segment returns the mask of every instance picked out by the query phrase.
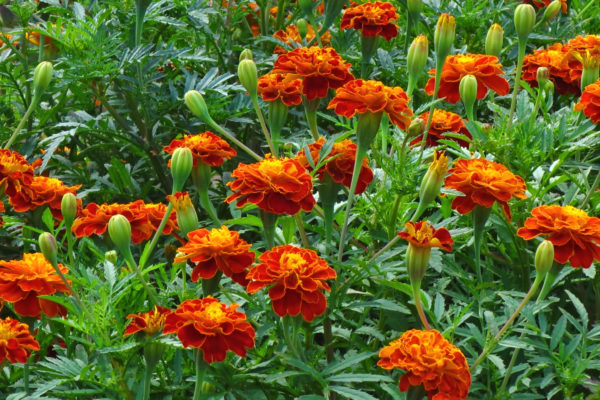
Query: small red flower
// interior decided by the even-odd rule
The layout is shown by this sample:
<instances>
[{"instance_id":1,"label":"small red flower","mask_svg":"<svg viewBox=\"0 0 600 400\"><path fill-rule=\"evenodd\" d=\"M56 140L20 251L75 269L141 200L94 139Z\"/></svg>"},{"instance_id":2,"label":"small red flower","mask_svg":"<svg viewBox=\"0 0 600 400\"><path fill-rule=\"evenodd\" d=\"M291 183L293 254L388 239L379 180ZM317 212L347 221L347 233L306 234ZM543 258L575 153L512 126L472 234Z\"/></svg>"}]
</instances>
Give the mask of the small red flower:
<instances>
[{"instance_id":1,"label":"small red flower","mask_svg":"<svg viewBox=\"0 0 600 400\"><path fill-rule=\"evenodd\" d=\"M398 35L398 27L392 22L398 19L398 15L395 8L391 3L378 1L371 3L367 3L356 5L347 9L343 14L340 28L341 30L350 29L361 30L363 36L370 37L381 36L389 41Z\"/></svg>"},{"instance_id":2,"label":"small red flower","mask_svg":"<svg viewBox=\"0 0 600 400\"><path fill-rule=\"evenodd\" d=\"M582 94L579 102L575 105L574 110L577 111L583 111L584 115L590 119L593 122L597 124L600 123L600 79L597 82L587 85Z\"/></svg>"},{"instance_id":3,"label":"small red flower","mask_svg":"<svg viewBox=\"0 0 600 400\"><path fill-rule=\"evenodd\" d=\"M450 137L446 137L445 133L449 132L454 133L460 133L472 139L472 137L460 115L455 113L435 108L426 142L426 146L433 147L437 146L440 139L449 139L455 141L462 147L468 148L468 144L466 141L456 138ZM429 116L429 112L425 112L418 117L426 124ZM419 144L422 140L423 136L422 134L410 142L411 145Z\"/></svg>"},{"instance_id":4,"label":"small red flower","mask_svg":"<svg viewBox=\"0 0 600 400\"><path fill-rule=\"evenodd\" d=\"M192 153L194 161L194 166L198 165L198 162L202 162L210 166L219 166L223 164L225 160L229 159L236 156L237 152L224 140L210 131L206 131L202 133L194 135L185 135L183 139L175 139L168 145L162 149L169 154L173 154L178 147L186 147L190 149Z\"/></svg>"},{"instance_id":5,"label":"small red flower","mask_svg":"<svg viewBox=\"0 0 600 400\"><path fill-rule=\"evenodd\" d=\"M7 317L6 319L0 321L0 365L6 359L12 363L26 363L29 357L30 351L40 351L40 344L34 339L29 330L29 326L16 320Z\"/></svg>"},{"instance_id":6,"label":"small red flower","mask_svg":"<svg viewBox=\"0 0 600 400\"><path fill-rule=\"evenodd\" d=\"M155 306L152 310L144 313L134 314L130 314L126 317L131 320L126 329L123 335L124 336L130 335L140 331L145 332L147 336L152 336L163 329L167 316L172 312L167 308L159 306Z\"/></svg>"},{"instance_id":7,"label":"small red flower","mask_svg":"<svg viewBox=\"0 0 600 400\"><path fill-rule=\"evenodd\" d=\"M401 232L397 235L410 242L413 246L430 248L437 247L447 251L451 251L454 242L448 230L444 227L436 229L427 222L429 221L420 221L416 223L410 221L405 224L407 231L405 232Z\"/></svg>"}]
</instances>

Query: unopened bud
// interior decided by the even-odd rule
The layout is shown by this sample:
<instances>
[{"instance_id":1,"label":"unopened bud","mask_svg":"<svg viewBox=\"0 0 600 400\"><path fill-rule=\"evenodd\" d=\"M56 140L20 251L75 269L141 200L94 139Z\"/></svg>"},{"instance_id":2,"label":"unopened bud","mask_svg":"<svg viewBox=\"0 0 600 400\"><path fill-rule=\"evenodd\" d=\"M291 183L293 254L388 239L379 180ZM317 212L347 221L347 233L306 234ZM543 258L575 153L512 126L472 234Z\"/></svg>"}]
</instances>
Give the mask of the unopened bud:
<instances>
[{"instance_id":1,"label":"unopened bud","mask_svg":"<svg viewBox=\"0 0 600 400\"><path fill-rule=\"evenodd\" d=\"M61 213L65 222L65 226L69 229L72 225L75 217L77 213L77 201L76 196L72 193L68 192L63 195L61 202Z\"/></svg>"},{"instance_id":2,"label":"unopened bud","mask_svg":"<svg viewBox=\"0 0 600 400\"><path fill-rule=\"evenodd\" d=\"M414 16L420 13L421 12L422 0L407 0L407 6L408 12Z\"/></svg>"},{"instance_id":3,"label":"unopened bud","mask_svg":"<svg viewBox=\"0 0 600 400\"><path fill-rule=\"evenodd\" d=\"M425 129L425 122L420 118L415 118L411 123L407 131L408 138L417 137L423 134Z\"/></svg>"},{"instance_id":4,"label":"unopened bud","mask_svg":"<svg viewBox=\"0 0 600 400\"><path fill-rule=\"evenodd\" d=\"M499 57L503 44L503 28L498 24L493 24L488 31L486 38L485 44L485 48L486 54L495 56Z\"/></svg>"},{"instance_id":5,"label":"unopened bud","mask_svg":"<svg viewBox=\"0 0 600 400\"><path fill-rule=\"evenodd\" d=\"M418 35L413 41L408 51L407 60L407 67L408 73L416 79L423 71L428 57L428 40L426 36L422 35Z\"/></svg>"},{"instance_id":6,"label":"unopened bud","mask_svg":"<svg viewBox=\"0 0 600 400\"><path fill-rule=\"evenodd\" d=\"M482 123L480 127L481 131L485 134L489 134L492 128L492 125L489 123Z\"/></svg>"},{"instance_id":7,"label":"unopened bud","mask_svg":"<svg viewBox=\"0 0 600 400\"><path fill-rule=\"evenodd\" d=\"M251 96L255 96L257 92L258 79L257 74L257 70L256 65L253 60L246 59L241 61L238 66L238 77L241 83Z\"/></svg>"},{"instance_id":8,"label":"unopened bud","mask_svg":"<svg viewBox=\"0 0 600 400\"><path fill-rule=\"evenodd\" d=\"M555 0L550 3L550 4L546 6L544 13L543 18L544 21L548 21L552 19L558 14L561 9L562 5L560 0Z\"/></svg>"},{"instance_id":9,"label":"unopened bud","mask_svg":"<svg viewBox=\"0 0 600 400\"><path fill-rule=\"evenodd\" d=\"M194 90L190 90L185 94L184 99L186 105L193 114L197 117L208 123L208 121L212 121L205 102L202 95L198 91Z\"/></svg>"},{"instance_id":10,"label":"unopened bud","mask_svg":"<svg viewBox=\"0 0 600 400\"><path fill-rule=\"evenodd\" d=\"M471 110L476 100L477 96L478 89L478 85L476 77L472 75L465 75L461 80L459 86L459 91L461 99L466 108Z\"/></svg>"},{"instance_id":11,"label":"unopened bud","mask_svg":"<svg viewBox=\"0 0 600 400\"><path fill-rule=\"evenodd\" d=\"M425 206L434 201L440 192L444 179L448 169L448 157L446 156L444 151L434 151L434 158L427 171L422 181L420 189L420 204Z\"/></svg>"},{"instance_id":12,"label":"unopened bud","mask_svg":"<svg viewBox=\"0 0 600 400\"><path fill-rule=\"evenodd\" d=\"M547 272L551 269L554 259L554 247L553 243L545 239L538 247L536 251L535 258L535 266L537 273L541 276L545 276Z\"/></svg>"},{"instance_id":13,"label":"unopened bud","mask_svg":"<svg viewBox=\"0 0 600 400\"><path fill-rule=\"evenodd\" d=\"M186 147L178 147L173 153L171 160L171 172L173 179L173 187L175 193L181 191L192 170L193 164L193 155L190 149Z\"/></svg>"},{"instance_id":14,"label":"unopened bud","mask_svg":"<svg viewBox=\"0 0 600 400\"><path fill-rule=\"evenodd\" d=\"M417 246L412 243L409 243L406 255L406 259L407 271L412 285L413 284L417 284L422 281L428 265L431 253L431 247L423 247Z\"/></svg>"},{"instance_id":15,"label":"unopened bud","mask_svg":"<svg viewBox=\"0 0 600 400\"><path fill-rule=\"evenodd\" d=\"M448 14L444 13L439 16L434 36L434 46L436 53L436 57L445 59L452 47L455 37L455 30L456 26L454 17Z\"/></svg>"},{"instance_id":16,"label":"unopened bud","mask_svg":"<svg viewBox=\"0 0 600 400\"><path fill-rule=\"evenodd\" d=\"M250 49L245 49L240 53L239 59L240 63L242 60L253 60L253 55Z\"/></svg>"},{"instance_id":17,"label":"unopened bud","mask_svg":"<svg viewBox=\"0 0 600 400\"><path fill-rule=\"evenodd\" d=\"M515 9L514 20L515 28L520 41L526 41L533 29L536 21L536 15L535 10L532 5L528 4L521 4Z\"/></svg>"},{"instance_id":18,"label":"unopened bud","mask_svg":"<svg viewBox=\"0 0 600 400\"><path fill-rule=\"evenodd\" d=\"M40 234L38 242L40 249L47 261L51 263L53 266L57 266L57 252L58 252L56 239L53 235L47 232L43 232L45 233Z\"/></svg>"},{"instance_id":19,"label":"unopened bud","mask_svg":"<svg viewBox=\"0 0 600 400\"><path fill-rule=\"evenodd\" d=\"M552 81L547 81L544 87L544 90L548 93L554 93L555 87L553 82Z\"/></svg>"},{"instance_id":20,"label":"unopened bud","mask_svg":"<svg viewBox=\"0 0 600 400\"><path fill-rule=\"evenodd\" d=\"M173 195L168 195L167 198L174 208L176 212L178 226L184 235L194 230L198 229L199 225L196 211L187 192L178 192Z\"/></svg>"},{"instance_id":21,"label":"unopened bud","mask_svg":"<svg viewBox=\"0 0 600 400\"><path fill-rule=\"evenodd\" d=\"M302 39L305 39L308 32L308 25L306 20L304 19L298 19L296 23L296 26L299 34Z\"/></svg>"},{"instance_id":22,"label":"unopened bud","mask_svg":"<svg viewBox=\"0 0 600 400\"><path fill-rule=\"evenodd\" d=\"M114 265L116 265L118 258L117 252L115 250L111 250L106 252L105 253L105 260L113 264Z\"/></svg>"},{"instance_id":23,"label":"unopened bud","mask_svg":"<svg viewBox=\"0 0 600 400\"><path fill-rule=\"evenodd\" d=\"M37 65L34 71L34 77L33 81L34 89L37 93L43 93L48 87L52 77L53 71L53 67L51 62L44 61Z\"/></svg>"},{"instance_id":24,"label":"unopened bud","mask_svg":"<svg viewBox=\"0 0 600 400\"><path fill-rule=\"evenodd\" d=\"M109 235L114 244L123 252L129 251L129 249L131 238L131 227L130 223L126 217L120 214L116 214L111 217L108 224L108 229Z\"/></svg>"},{"instance_id":25,"label":"unopened bud","mask_svg":"<svg viewBox=\"0 0 600 400\"><path fill-rule=\"evenodd\" d=\"M582 64L581 86L580 86L582 93L587 86L597 81L599 77L600 60L600 56L594 56L587 50L585 55L580 55L577 53L573 53L576 57Z\"/></svg>"},{"instance_id":26,"label":"unopened bud","mask_svg":"<svg viewBox=\"0 0 600 400\"><path fill-rule=\"evenodd\" d=\"M536 74L537 82L539 88L544 89L544 88L546 84L549 80L549 72L548 68L544 67L539 67L537 70Z\"/></svg>"}]
</instances>

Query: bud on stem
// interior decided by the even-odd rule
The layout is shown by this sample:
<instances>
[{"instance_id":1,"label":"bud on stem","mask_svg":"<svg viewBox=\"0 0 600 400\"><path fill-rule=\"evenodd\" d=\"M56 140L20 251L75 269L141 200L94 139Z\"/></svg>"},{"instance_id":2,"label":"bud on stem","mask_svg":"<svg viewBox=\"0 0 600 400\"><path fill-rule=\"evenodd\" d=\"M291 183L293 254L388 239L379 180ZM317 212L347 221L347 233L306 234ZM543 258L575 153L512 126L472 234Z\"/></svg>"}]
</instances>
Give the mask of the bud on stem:
<instances>
[{"instance_id":1,"label":"bud on stem","mask_svg":"<svg viewBox=\"0 0 600 400\"><path fill-rule=\"evenodd\" d=\"M488 31L486 38L485 44L485 48L486 54L496 56L498 58L502 49L503 41L503 28L498 24L493 24Z\"/></svg>"},{"instance_id":2,"label":"bud on stem","mask_svg":"<svg viewBox=\"0 0 600 400\"><path fill-rule=\"evenodd\" d=\"M36 94L40 94L44 92L48 87L52 77L53 72L53 68L52 63L47 61L43 61L35 68L33 82L34 90Z\"/></svg>"}]
</instances>

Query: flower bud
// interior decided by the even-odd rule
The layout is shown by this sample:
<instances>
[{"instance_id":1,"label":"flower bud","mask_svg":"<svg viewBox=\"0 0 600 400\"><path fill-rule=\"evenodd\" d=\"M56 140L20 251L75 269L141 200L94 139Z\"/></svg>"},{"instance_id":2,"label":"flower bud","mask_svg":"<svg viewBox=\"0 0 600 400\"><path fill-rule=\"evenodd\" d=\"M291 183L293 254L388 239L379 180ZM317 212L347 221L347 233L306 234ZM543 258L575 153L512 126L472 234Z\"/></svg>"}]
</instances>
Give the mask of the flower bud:
<instances>
[{"instance_id":1,"label":"flower bud","mask_svg":"<svg viewBox=\"0 0 600 400\"><path fill-rule=\"evenodd\" d=\"M598 80L599 76L600 61L600 57L595 57L590 54L589 50L587 50L585 55L582 56L577 53L573 53L576 57L582 64L583 69L581 77L581 91L583 92L588 85L594 83Z\"/></svg>"},{"instance_id":2,"label":"flower bud","mask_svg":"<svg viewBox=\"0 0 600 400\"><path fill-rule=\"evenodd\" d=\"M216 391L216 387L212 384L210 382L204 381L203 380L201 387L201 393L212 393Z\"/></svg>"},{"instance_id":3,"label":"flower bud","mask_svg":"<svg viewBox=\"0 0 600 400\"><path fill-rule=\"evenodd\" d=\"M545 85L544 90L549 93L554 93L554 88L555 90L554 83L551 81L547 81Z\"/></svg>"},{"instance_id":4,"label":"flower bud","mask_svg":"<svg viewBox=\"0 0 600 400\"><path fill-rule=\"evenodd\" d=\"M308 28L307 21L304 19L302 18L297 20L296 25L298 32L300 36L303 40L305 39L308 32Z\"/></svg>"},{"instance_id":5,"label":"flower bud","mask_svg":"<svg viewBox=\"0 0 600 400\"><path fill-rule=\"evenodd\" d=\"M68 192L63 195L61 202L61 213L65 222L65 226L69 229L72 225L75 217L77 213L77 201L76 196L72 193Z\"/></svg>"},{"instance_id":6,"label":"flower bud","mask_svg":"<svg viewBox=\"0 0 600 400\"><path fill-rule=\"evenodd\" d=\"M526 41L533 29L536 21L536 15L535 10L532 5L528 4L522 4L516 7L514 18L514 22L519 41Z\"/></svg>"},{"instance_id":7,"label":"flower bud","mask_svg":"<svg viewBox=\"0 0 600 400\"><path fill-rule=\"evenodd\" d=\"M171 160L171 172L173 179L173 188L174 192L179 192L183 187L192 170L193 164L193 155L190 149L186 147L178 147L173 153Z\"/></svg>"},{"instance_id":8,"label":"flower bud","mask_svg":"<svg viewBox=\"0 0 600 400\"><path fill-rule=\"evenodd\" d=\"M184 99L186 105L193 114L197 117L208 123L208 121L212 121L205 102L202 95L198 91L194 90L190 90L185 94Z\"/></svg>"},{"instance_id":9,"label":"flower bud","mask_svg":"<svg viewBox=\"0 0 600 400\"><path fill-rule=\"evenodd\" d=\"M408 51L407 60L407 67L408 73L416 79L417 76L423 72L428 56L428 40L426 36L422 35L418 35L413 41Z\"/></svg>"},{"instance_id":10,"label":"flower bud","mask_svg":"<svg viewBox=\"0 0 600 400\"><path fill-rule=\"evenodd\" d=\"M187 192L178 192L173 195L168 195L167 198L174 208L176 212L178 226L184 235L194 230L198 229L199 225L196 211Z\"/></svg>"},{"instance_id":11,"label":"flower bud","mask_svg":"<svg viewBox=\"0 0 600 400\"><path fill-rule=\"evenodd\" d=\"M116 265L118 257L117 253L115 250L111 250L106 252L105 253L105 260L113 264L114 265Z\"/></svg>"},{"instance_id":12,"label":"flower bud","mask_svg":"<svg viewBox=\"0 0 600 400\"><path fill-rule=\"evenodd\" d=\"M459 91L461 99L466 108L471 110L476 100L477 96L478 86L477 79L472 75L465 75L461 80L459 86Z\"/></svg>"},{"instance_id":13,"label":"flower bud","mask_svg":"<svg viewBox=\"0 0 600 400\"><path fill-rule=\"evenodd\" d=\"M448 169L448 157L446 156L444 151L434 151L434 158L427 171L422 181L419 194L420 198L420 203L425 206L435 200L439 193Z\"/></svg>"},{"instance_id":14,"label":"flower bud","mask_svg":"<svg viewBox=\"0 0 600 400\"><path fill-rule=\"evenodd\" d=\"M52 63L47 61L43 61L35 68L34 72L34 76L33 83L35 92L42 94L48 87L52 77L53 72L53 68Z\"/></svg>"},{"instance_id":15,"label":"flower bud","mask_svg":"<svg viewBox=\"0 0 600 400\"><path fill-rule=\"evenodd\" d=\"M437 58L445 58L449 53L452 47L455 37L455 20L453 16L444 13L439 16L434 36L434 46Z\"/></svg>"},{"instance_id":16,"label":"flower bud","mask_svg":"<svg viewBox=\"0 0 600 400\"><path fill-rule=\"evenodd\" d=\"M417 284L422 281L428 265L431 253L431 247L423 247L417 246L410 242L406 254L406 259L407 271L412 285Z\"/></svg>"},{"instance_id":17,"label":"flower bud","mask_svg":"<svg viewBox=\"0 0 600 400\"><path fill-rule=\"evenodd\" d=\"M416 15L420 13L421 12L422 0L407 0L407 7L409 14Z\"/></svg>"},{"instance_id":18,"label":"flower bud","mask_svg":"<svg viewBox=\"0 0 600 400\"><path fill-rule=\"evenodd\" d=\"M368 112L359 115L356 130L358 142L358 147L364 149L368 149L373 140L378 132L382 116L382 112L374 113Z\"/></svg>"},{"instance_id":19,"label":"flower bud","mask_svg":"<svg viewBox=\"0 0 600 400\"><path fill-rule=\"evenodd\" d=\"M498 24L493 24L488 31L486 38L485 47L486 54L495 56L499 57L503 44L503 28Z\"/></svg>"},{"instance_id":20,"label":"flower bud","mask_svg":"<svg viewBox=\"0 0 600 400\"><path fill-rule=\"evenodd\" d=\"M539 88L544 89L544 88L546 84L549 80L549 72L548 68L544 67L539 67L537 70L536 74L537 82Z\"/></svg>"},{"instance_id":21,"label":"flower bud","mask_svg":"<svg viewBox=\"0 0 600 400\"><path fill-rule=\"evenodd\" d=\"M245 49L240 53L239 59L240 63L242 60L253 60L253 55L250 49Z\"/></svg>"},{"instance_id":22,"label":"flower bud","mask_svg":"<svg viewBox=\"0 0 600 400\"><path fill-rule=\"evenodd\" d=\"M550 3L550 4L546 6L544 13L543 18L544 21L548 21L555 17L559 12L561 9L562 5L560 0L555 0Z\"/></svg>"},{"instance_id":23,"label":"flower bud","mask_svg":"<svg viewBox=\"0 0 600 400\"><path fill-rule=\"evenodd\" d=\"M482 123L480 127L482 132L487 135L488 134L491 132L492 126L490 123Z\"/></svg>"},{"instance_id":24,"label":"flower bud","mask_svg":"<svg viewBox=\"0 0 600 400\"><path fill-rule=\"evenodd\" d=\"M45 233L40 234L38 242L40 249L47 261L51 263L54 267L57 265L57 243L55 237L51 234L47 232L43 232Z\"/></svg>"},{"instance_id":25,"label":"flower bud","mask_svg":"<svg viewBox=\"0 0 600 400\"><path fill-rule=\"evenodd\" d=\"M238 66L238 76L241 83L251 96L255 96L257 92L257 82L258 78L256 65L253 60L246 59L241 61Z\"/></svg>"},{"instance_id":26,"label":"flower bud","mask_svg":"<svg viewBox=\"0 0 600 400\"><path fill-rule=\"evenodd\" d=\"M420 118L415 118L411 123L408 128L407 133L408 137L410 138L419 136L423 134L425 129L425 122Z\"/></svg>"},{"instance_id":27,"label":"flower bud","mask_svg":"<svg viewBox=\"0 0 600 400\"><path fill-rule=\"evenodd\" d=\"M129 249L131 238L131 228L130 223L126 217L120 214L116 214L111 217L108 224L108 229L109 235L114 244L123 252L129 251Z\"/></svg>"},{"instance_id":28,"label":"flower bud","mask_svg":"<svg viewBox=\"0 0 600 400\"><path fill-rule=\"evenodd\" d=\"M542 276L546 275L551 268L553 264L554 258L554 247L553 243L545 239L538 247L536 251L535 258L535 267L538 275Z\"/></svg>"}]
</instances>

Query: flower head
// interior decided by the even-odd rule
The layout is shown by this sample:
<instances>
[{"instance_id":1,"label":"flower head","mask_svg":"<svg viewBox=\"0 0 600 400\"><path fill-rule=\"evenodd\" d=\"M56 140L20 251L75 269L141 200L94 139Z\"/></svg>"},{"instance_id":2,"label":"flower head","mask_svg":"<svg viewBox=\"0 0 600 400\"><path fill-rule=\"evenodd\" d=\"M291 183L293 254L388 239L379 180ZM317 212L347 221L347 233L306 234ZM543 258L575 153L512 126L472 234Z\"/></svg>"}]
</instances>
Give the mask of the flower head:
<instances>
[{"instance_id":1,"label":"flower head","mask_svg":"<svg viewBox=\"0 0 600 400\"><path fill-rule=\"evenodd\" d=\"M39 317L42 312L49 317L54 317L58 315L66 315L66 309L62 306L49 300L37 298L41 295L51 295L57 293L69 293L69 289L65 285L53 267L46 259L42 253L25 253L22 260L0 261L0 299L14 304L15 312L23 316ZM59 268L63 274L67 274L69 269L58 263Z\"/></svg>"},{"instance_id":2,"label":"flower head","mask_svg":"<svg viewBox=\"0 0 600 400\"><path fill-rule=\"evenodd\" d=\"M322 259L314 251L289 245L275 247L271 250L265 252L259 258L261 263L250 270L247 277L250 282L247 288L248 293L254 293L265 287L273 285L268 292L272 302L274 312L281 317L288 315L295 316L301 313L305 320L311 322L315 317L325 313L327 302L322 290L330 291L330 286L324 281L337 278L336 272Z\"/></svg>"},{"instance_id":3,"label":"flower head","mask_svg":"<svg viewBox=\"0 0 600 400\"><path fill-rule=\"evenodd\" d=\"M458 138L450 137L446 137L444 134L448 132L462 134L472 139L472 137L460 115L455 113L439 109L435 109L433 115L432 120L426 142L426 146L433 147L437 146L440 139L449 139L454 141L461 146L466 148L469 144L465 141ZM409 143L413 145L420 143L424 135L420 135ZM429 112L425 112L418 117L426 123L429 116Z\"/></svg>"},{"instance_id":4,"label":"flower head","mask_svg":"<svg viewBox=\"0 0 600 400\"><path fill-rule=\"evenodd\" d=\"M33 177L33 168L26 160L23 156L16 152L6 149L0 149L0 193L4 192L9 197L14 196L24 188L31 184Z\"/></svg>"},{"instance_id":5,"label":"flower head","mask_svg":"<svg viewBox=\"0 0 600 400\"><path fill-rule=\"evenodd\" d=\"M507 80L500 75L504 75L504 71L501 69L502 65L498 63L498 58L494 56L477 54L460 54L458 55L451 55L446 58L442 71L440 89L438 93L438 98L445 98L449 103L456 104L460 100L459 87L461 79L466 75L471 75L475 76L478 86L477 99L483 99L490 89L503 96L509 93L510 88ZM431 77L425 88L427 94L432 95L434 91L435 78ZM436 70L433 69L428 72L434 75Z\"/></svg>"},{"instance_id":6,"label":"flower head","mask_svg":"<svg viewBox=\"0 0 600 400\"><path fill-rule=\"evenodd\" d=\"M262 96L263 100L268 102L280 100L287 106L298 105L302 103L302 80L296 76L286 74L274 73L270 73L263 76L258 79L258 94Z\"/></svg>"},{"instance_id":7,"label":"flower head","mask_svg":"<svg viewBox=\"0 0 600 400\"><path fill-rule=\"evenodd\" d=\"M196 135L185 135L183 139L176 139L162 149L169 154L173 154L175 150L180 147L186 147L191 150L194 158L194 166L198 165L198 162L202 162L210 166L219 166L223 164L226 159L229 159L237 155L237 152L224 140L210 131L206 131Z\"/></svg>"},{"instance_id":8,"label":"flower head","mask_svg":"<svg viewBox=\"0 0 600 400\"><path fill-rule=\"evenodd\" d=\"M477 159L460 159L455 162L454 167L449 170L450 175L446 178L444 183L446 188L452 189L462 192L465 196L458 196L453 199L451 206L463 215L472 211L477 204L487 208L493 207L494 202L498 202L502 207L507 219L511 220L511 212L507 202L513 197L526 199L526 188L524 180L520 177L513 174L502 164L481 158Z\"/></svg>"},{"instance_id":9,"label":"flower head","mask_svg":"<svg viewBox=\"0 0 600 400\"><path fill-rule=\"evenodd\" d=\"M214 228L210 231L206 229L198 229L188 233L188 242L176 251L182 254L175 258L175 263L189 261L196 263L191 276L192 281L196 282L199 278L209 279L215 276L217 270L221 270L226 276L230 277L236 282L244 286L248 283L246 277L248 269L254 262L255 254L250 250L251 245L241 238L238 232L229 230L225 225L218 230Z\"/></svg>"},{"instance_id":10,"label":"flower head","mask_svg":"<svg viewBox=\"0 0 600 400\"><path fill-rule=\"evenodd\" d=\"M204 360L208 363L224 361L228 350L233 352L242 357L246 356L247 350L254 347L255 330L246 319L246 315L236 310L239 304L227 306L211 296L201 299L186 300L178 306L176 310L167 316L165 326L163 330L163 334L176 333L183 346L199 348L203 351Z\"/></svg>"},{"instance_id":11,"label":"flower head","mask_svg":"<svg viewBox=\"0 0 600 400\"><path fill-rule=\"evenodd\" d=\"M284 30L280 30L274 33L273 37L280 40L288 45L292 47L296 47L302 44L303 40L296 25L290 24ZM316 36L316 32L312 25L306 23L307 31L305 39L307 42L311 42ZM331 35L328 30L320 36L321 42L324 46L328 45L331 39ZM275 46L274 53L281 54L286 52L286 50L280 46Z\"/></svg>"},{"instance_id":12,"label":"flower head","mask_svg":"<svg viewBox=\"0 0 600 400\"><path fill-rule=\"evenodd\" d=\"M408 106L409 98L402 88L398 87L388 87L377 81L357 79L353 80L336 90L336 95L330 102L327 108L334 109L335 113L350 119L357 114L385 112L393 124L404 130L409 126L411 121L412 111Z\"/></svg>"},{"instance_id":13,"label":"flower head","mask_svg":"<svg viewBox=\"0 0 600 400\"><path fill-rule=\"evenodd\" d=\"M583 92L581 97L578 103L574 107L574 111L583 111L585 116L586 116L593 122L597 124L600 123L600 79L598 81L587 86Z\"/></svg>"},{"instance_id":14,"label":"flower head","mask_svg":"<svg viewBox=\"0 0 600 400\"><path fill-rule=\"evenodd\" d=\"M392 22L398 19L398 15L395 8L391 3L378 1L371 3L367 3L356 5L347 9L343 15L340 28L341 30L350 29L361 30L363 36L371 37L382 36L388 41L398 35L398 26Z\"/></svg>"},{"instance_id":15,"label":"flower head","mask_svg":"<svg viewBox=\"0 0 600 400\"><path fill-rule=\"evenodd\" d=\"M29 351L36 351L40 350L40 344L34 339L29 330L29 326L7 316L6 320L0 320L0 365L6 359L12 363L26 363L29 356Z\"/></svg>"},{"instance_id":16,"label":"flower head","mask_svg":"<svg viewBox=\"0 0 600 400\"><path fill-rule=\"evenodd\" d=\"M344 185L349 188L351 184L353 169L355 161L357 148L356 144L348 139L334 143L329 154L323 160L327 163L319 169L317 173L318 178L322 180L325 174L329 174L333 181ZM363 193L372 181L374 176L366 157L363 160L355 192L355 194ZM308 145L312 160L315 164L320 158L320 153L325 141L322 136L317 142ZM309 171L311 168L303 148L296 158L299 163Z\"/></svg>"},{"instance_id":17,"label":"flower head","mask_svg":"<svg viewBox=\"0 0 600 400\"><path fill-rule=\"evenodd\" d=\"M543 236L554 245L554 260L562 264L569 262L576 268L582 267L587 269L592 264L593 260L600 261L600 218L588 216L586 212L571 206L546 205L537 207L532 210L532 216L526 220L524 226L517 231L518 235L527 241L539 236Z\"/></svg>"},{"instance_id":18,"label":"flower head","mask_svg":"<svg viewBox=\"0 0 600 400\"><path fill-rule=\"evenodd\" d=\"M23 212L31 210L41 206L47 204L51 211L54 217L60 220L62 219L61 208L62 197L67 193L71 193L75 195L77 191L82 185L67 186L60 180L56 178L51 178L43 176L35 176L30 185L24 188L13 196L10 196L9 201L14 210L18 212ZM77 199L77 208L81 209L81 200Z\"/></svg>"},{"instance_id":19,"label":"flower head","mask_svg":"<svg viewBox=\"0 0 600 400\"><path fill-rule=\"evenodd\" d=\"M279 55L271 72L276 73L290 74L303 79L303 93L308 100L326 97L329 89L337 89L355 77L349 72L350 65L343 60L333 48L329 47L322 48L315 46L309 48L305 47L295 49L287 53Z\"/></svg>"},{"instance_id":20,"label":"flower head","mask_svg":"<svg viewBox=\"0 0 600 400\"><path fill-rule=\"evenodd\" d=\"M225 200L229 203L236 201L237 207L242 207L248 203L253 203L263 210L275 214L286 214L293 215L302 210L311 211L315 204L315 200L312 194L312 178L298 161L289 158L279 159L268 156L261 161L253 164L247 164L241 163L231 174L236 180L227 184L234 193Z\"/></svg>"},{"instance_id":21,"label":"flower head","mask_svg":"<svg viewBox=\"0 0 600 400\"><path fill-rule=\"evenodd\" d=\"M126 329L123 335L124 336L130 335L143 330L147 336L152 336L163 329L167 316L172 312L167 308L159 306L155 306L152 310L144 313L130 314L126 317L131 320Z\"/></svg>"},{"instance_id":22,"label":"flower head","mask_svg":"<svg viewBox=\"0 0 600 400\"><path fill-rule=\"evenodd\" d=\"M549 78L553 83L558 93L563 95L571 93L577 95L580 93L580 81L582 73L582 65L572 54L569 50L569 47L559 43L555 43L546 49L542 49L534 50L534 53L526 55L523 61L522 75L522 79L529 83L532 87L537 87L537 70L541 67L546 67L549 72Z\"/></svg>"},{"instance_id":23,"label":"flower head","mask_svg":"<svg viewBox=\"0 0 600 400\"><path fill-rule=\"evenodd\" d=\"M447 251L451 251L454 242L450 235L449 231L445 228L436 229L426 221L420 221L416 223L410 221L405 224L406 231L397 235L406 240L416 247L425 247L430 248L437 247Z\"/></svg>"},{"instance_id":24,"label":"flower head","mask_svg":"<svg viewBox=\"0 0 600 400\"><path fill-rule=\"evenodd\" d=\"M578 36L568 41L566 46L570 51L574 51L578 53L583 56L589 53L593 57L600 57L600 35L587 35L585 36Z\"/></svg>"},{"instance_id":25,"label":"flower head","mask_svg":"<svg viewBox=\"0 0 600 400\"><path fill-rule=\"evenodd\" d=\"M377 365L385 369L399 368L408 371L400 378L399 387L402 392L407 391L410 386L418 386L422 384L432 400L462 400L466 398L471 384L471 377L467 361L460 349L450 343L436 330L413 330L406 331L400 338L393 341L379 352L380 360Z\"/></svg>"}]
</instances>

